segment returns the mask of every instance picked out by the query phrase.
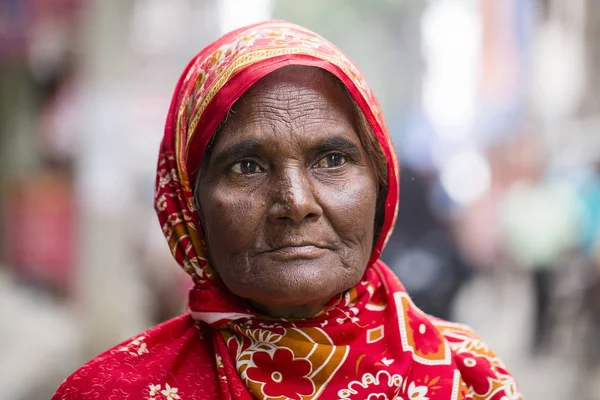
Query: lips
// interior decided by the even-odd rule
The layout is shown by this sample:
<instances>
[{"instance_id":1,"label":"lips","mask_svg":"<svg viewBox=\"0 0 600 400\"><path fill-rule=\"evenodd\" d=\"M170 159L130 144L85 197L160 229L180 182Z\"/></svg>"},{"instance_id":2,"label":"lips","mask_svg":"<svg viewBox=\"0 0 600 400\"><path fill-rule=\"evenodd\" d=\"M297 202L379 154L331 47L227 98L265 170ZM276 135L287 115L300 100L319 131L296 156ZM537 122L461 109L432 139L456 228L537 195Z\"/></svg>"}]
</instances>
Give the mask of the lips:
<instances>
[{"instance_id":1,"label":"lips","mask_svg":"<svg viewBox=\"0 0 600 400\"><path fill-rule=\"evenodd\" d=\"M282 260L295 259L312 259L321 257L329 248L321 244L309 243L288 243L272 247L272 248L266 251L261 252L262 254L269 255Z\"/></svg>"}]
</instances>

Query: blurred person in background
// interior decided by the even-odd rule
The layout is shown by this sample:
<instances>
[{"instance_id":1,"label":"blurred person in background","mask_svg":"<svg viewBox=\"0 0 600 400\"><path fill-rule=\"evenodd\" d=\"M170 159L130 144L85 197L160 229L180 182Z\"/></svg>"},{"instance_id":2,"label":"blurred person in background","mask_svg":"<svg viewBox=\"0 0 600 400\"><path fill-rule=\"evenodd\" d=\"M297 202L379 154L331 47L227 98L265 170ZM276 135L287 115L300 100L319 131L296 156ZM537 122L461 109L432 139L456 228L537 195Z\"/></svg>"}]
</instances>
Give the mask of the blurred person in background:
<instances>
[{"instance_id":1,"label":"blurred person in background","mask_svg":"<svg viewBox=\"0 0 600 400\"><path fill-rule=\"evenodd\" d=\"M427 313L446 320L450 320L454 301L460 289L472 274L472 268L459 251L453 235L446 222L441 219L432 208L430 197L431 178L404 164L402 171L400 190L402 201L398 213L397 225L392 234L382 259L400 279L417 306Z\"/></svg>"},{"instance_id":2,"label":"blurred person in background","mask_svg":"<svg viewBox=\"0 0 600 400\"><path fill-rule=\"evenodd\" d=\"M535 353L539 353L550 345L548 340L553 328L552 317L552 308L553 292L558 269L566 265L577 250L580 242L580 208L574 189L569 184L545 175L546 168L541 149L541 139L531 134L524 134L515 141L514 146L509 146L508 152L515 163L515 180L507 189L500 207L500 221L504 250L509 261L521 269L531 273L534 299L534 323L530 346Z\"/></svg>"},{"instance_id":3,"label":"blurred person in background","mask_svg":"<svg viewBox=\"0 0 600 400\"><path fill-rule=\"evenodd\" d=\"M165 398L170 399L332 398L489 399L522 397L504 363L467 327L429 316L415 306L401 284L379 257L397 216L399 172L394 151L378 104L359 70L333 45L306 29L281 21L269 21L230 32L201 51L187 66L176 87L168 117L158 163L155 204L162 229L176 260L195 282L189 298L189 313L157 326L99 355L68 378L60 387L53 399Z\"/></svg>"},{"instance_id":4,"label":"blurred person in background","mask_svg":"<svg viewBox=\"0 0 600 400\"><path fill-rule=\"evenodd\" d=\"M13 269L18 281L64 298L72 294L74 278L77 241L76 228L77 208L74 177L74 162L71 151L73 147L73 105L76 99L76 93L74 89L75 71L73 55L68 54L43 74L36 76L31 89L37 96L32 106L38 114L32 119L31 128L39 142L39 154L35 163L13 173L8 180L4 202L5 223L0 229L4 229L5 259Z\"/></svg>"},{"instance_id":5,"label":"blurred person in background","mask_svg":"<svg viewBox=\"0 0 600 400\"><path fill-rule=\"evenodd\" d=\"M582 302L582 309L587 319L588 324L585 343L584 360L588 363L600 368L600 344L598 340L600 336L600 161L596 161L593 165L579 192L583 211L582 224L582 248L584 258L591 267L591 271L587 276L586 288Z\"/></svg>"},{"instance_id":6,"label":"blurred person in background","mask_svg":"<svg viewBox=\"0 0 600 400\"><path fill-rule=\"evenodd\" d=\"M600 161L596 161L584 183L580 194L584 212L583 225L583 233L582 246L585 253L591 260L596 260L600 244Z\"/></svg>"}]
</instances>

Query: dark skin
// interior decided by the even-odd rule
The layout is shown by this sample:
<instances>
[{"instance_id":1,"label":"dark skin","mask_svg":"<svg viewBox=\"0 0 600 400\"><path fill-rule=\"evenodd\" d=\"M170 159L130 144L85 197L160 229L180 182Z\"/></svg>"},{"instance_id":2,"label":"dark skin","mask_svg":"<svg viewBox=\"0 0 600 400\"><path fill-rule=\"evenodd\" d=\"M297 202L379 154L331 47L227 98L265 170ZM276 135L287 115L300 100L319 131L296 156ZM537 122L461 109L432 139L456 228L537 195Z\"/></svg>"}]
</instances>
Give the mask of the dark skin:
<instances>
[{"instance_id":1,"label":"dark skin","mask_svg":"<svg viewBox=\"0 0 600 400\"><path fill-rule=\"evenodd\" d=\"M348 96L326 72L308 67L285 67L266 76L250 88L236 104L214 141L211 157L203 171L197 190L210 261L230 291L250 302L259 311L276 318L309 318L321 311L324 305L337 295L357 284L362 276L372 251L377 193L377 181L374 169L359 139L357 129L353 121L353 105Z\"/></svg>"}]
</instances>

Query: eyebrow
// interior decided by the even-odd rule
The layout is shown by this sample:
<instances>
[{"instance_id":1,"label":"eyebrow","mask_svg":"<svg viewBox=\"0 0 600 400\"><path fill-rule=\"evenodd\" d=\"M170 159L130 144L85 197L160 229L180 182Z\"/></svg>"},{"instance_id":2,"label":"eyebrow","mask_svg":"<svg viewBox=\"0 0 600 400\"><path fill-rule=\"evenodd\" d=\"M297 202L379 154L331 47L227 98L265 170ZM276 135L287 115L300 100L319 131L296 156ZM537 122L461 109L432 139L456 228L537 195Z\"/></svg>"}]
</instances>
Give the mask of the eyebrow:
<instances>
[{"instance_id":1,"label":"eyebrow","mask_svg":"<svg viewBox=\"0 0 600 400\"><path fill-rule=\"evenodd\" d=\"M347 154L351 157L358 159L362 156L359 147L355 143L342 136L334 136L326 139L317 144L314 149L315 153L318 154L324 153L332 151L340 151Z\"/></svg>"},{"instance_id":2,"label":"eyebrow","mask_svg":"<svg viewBox=\"0 0 600 400\"><path fill-rule=\"evenodd\" d=\"M215 165L221 165L248 155L254 155L261 152L265 145L263 141L255 140L245 140L231 145L219 152L213 155ZM361 152L357 145L343 136L333 136L318 142L311 151L315 154L320 154L332 151L339 151L347 154L356 159L361 159Z\"/></svg>"},{"instance_id":3,"label":"eyebrow","mask_svg":"<svg viewBox=\"0 0 600 400\"><path fill-rule=\"evenodd\" d=\"M225 149L214 155L215 164L219 165L225 163L230 160L245 156L251 154L259 152L264 145L258 140L246 140L238 143L233 144Z\"/></svg>"}]
</instances>

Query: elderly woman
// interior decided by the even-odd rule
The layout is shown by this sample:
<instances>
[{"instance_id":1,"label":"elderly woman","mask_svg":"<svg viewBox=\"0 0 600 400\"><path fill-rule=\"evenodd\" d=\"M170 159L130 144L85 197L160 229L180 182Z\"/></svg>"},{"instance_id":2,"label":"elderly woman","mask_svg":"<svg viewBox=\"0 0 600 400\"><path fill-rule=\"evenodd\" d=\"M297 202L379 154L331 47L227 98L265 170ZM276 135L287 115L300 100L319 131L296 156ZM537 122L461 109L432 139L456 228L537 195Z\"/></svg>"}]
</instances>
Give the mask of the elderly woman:
<instances>
[{"instance_id":1,"label":"elderly woman","mask_svg":"<svg viewBox=\"0 0 600 400\"><path fill-rule=\"evenodd\" d=\"M467 327L435 319L416 308L398 280L378 258L394 224L398 200L398 167L384 120L374 95L356 67L334 46L312 32L284 21L269 21L230 32L201 51L186 67L177 85L168 115L158 163L155 204L160 223L174 257L196 283L189 296L189 313L154 328L98 356L65 380L53 399L380 399L520 399L514 380L500 359Z\"/></svg>"}]
</instances>

